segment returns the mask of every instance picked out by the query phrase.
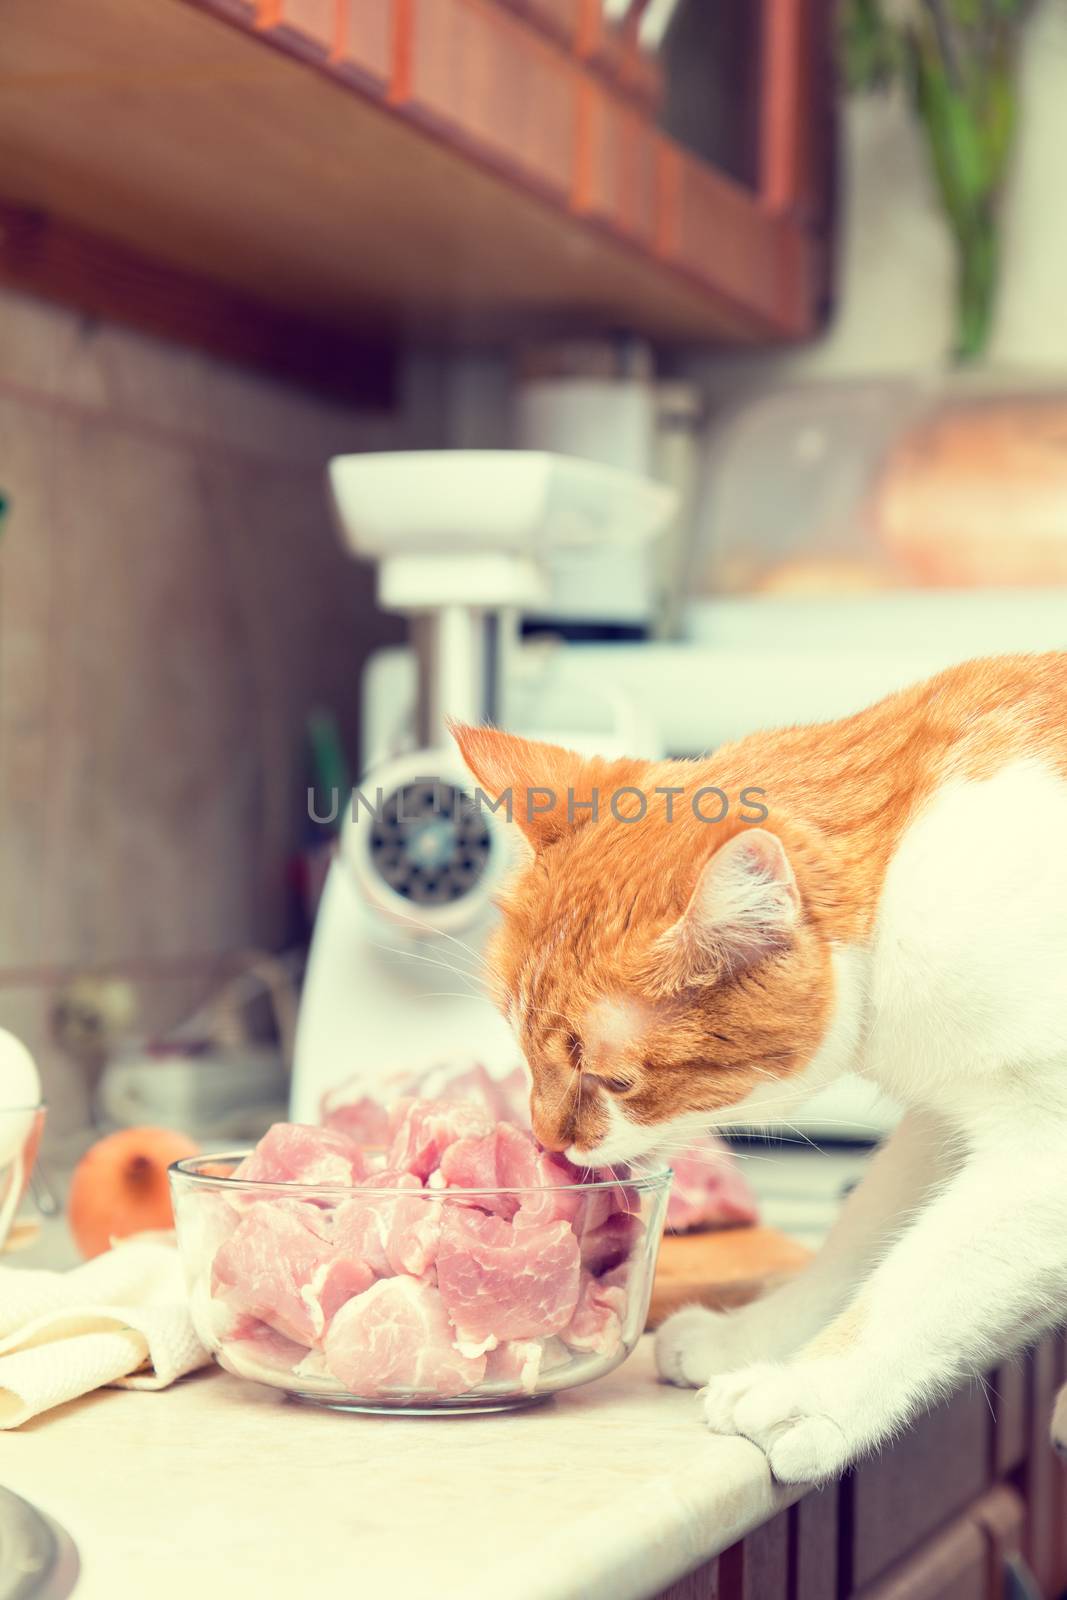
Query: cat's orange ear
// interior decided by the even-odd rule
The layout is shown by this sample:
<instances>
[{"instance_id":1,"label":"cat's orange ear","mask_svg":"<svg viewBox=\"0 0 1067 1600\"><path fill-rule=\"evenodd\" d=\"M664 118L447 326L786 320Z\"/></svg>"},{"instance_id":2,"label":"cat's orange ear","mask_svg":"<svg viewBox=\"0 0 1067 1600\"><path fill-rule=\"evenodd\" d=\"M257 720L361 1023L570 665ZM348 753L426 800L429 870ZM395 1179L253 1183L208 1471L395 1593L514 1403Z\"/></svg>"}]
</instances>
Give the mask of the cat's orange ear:
<instances>
[{"instance_id":1,"label":"cat's orange ear","mask_svg":"<svg viewBox=\"0 0 1067 1600\"><path fill-rule=\"evenodd\" d=\"M780 839L767 830L750 827L732 837L712 856L702 870L684 914L662 939L662 952L678 986L730 977L789 944L800 917L800 898L794 873Z\"/></svg>"},{"instance_id":2,"label":"cat's orange ear","mask_svg":"<svg viewBox=\"0 0 1067 1600\"><path fill-rule=\"evenodd\" d=\"M518 825L535 850L541 850L578 825L590 814L580 803L593 788L592 763L572 751L546 743L530 741L492 727L464 725L452 722L448 725L464 761L485 795L493 802L497 813Z\"/></svg>"}]
</instances>

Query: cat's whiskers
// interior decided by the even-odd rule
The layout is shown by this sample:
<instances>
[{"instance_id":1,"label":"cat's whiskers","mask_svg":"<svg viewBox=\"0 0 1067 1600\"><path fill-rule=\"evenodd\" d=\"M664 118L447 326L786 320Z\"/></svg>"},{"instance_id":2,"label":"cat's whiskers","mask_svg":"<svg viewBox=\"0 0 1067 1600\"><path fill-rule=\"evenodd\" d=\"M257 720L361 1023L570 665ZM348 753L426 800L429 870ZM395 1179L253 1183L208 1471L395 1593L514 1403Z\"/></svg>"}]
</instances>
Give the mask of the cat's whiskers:
<instances>
[{"instance_id":1,"label":"cat's whiskers","mask_svg":"<svg viewBox=\"0 0 1067 1600\"><path fill-rule=\"evenodd\" d=\"M371 941L372 948L401 959L433 966L450 973L458 979L479 985L482 981L479 975L438 958L427 956L420 953ZM486 993L483 988L472 989L472 993Z\"/></svg>"},{"instance_id":2,"label":"cat's whiskers","mask_svg":"<svg viewBox=\"0 0 1067 1600\"><path fill-rule=\"evenodd\" d=\"M490 971L490 965L483 953L476 950L466 942L436 927L432 932L433 937L447 940L468 954L483 970ZM416 918L394 910L391 914L397 921L413 926L424 936L426 931L425 924Z\"/></svg>"}]
</instances>

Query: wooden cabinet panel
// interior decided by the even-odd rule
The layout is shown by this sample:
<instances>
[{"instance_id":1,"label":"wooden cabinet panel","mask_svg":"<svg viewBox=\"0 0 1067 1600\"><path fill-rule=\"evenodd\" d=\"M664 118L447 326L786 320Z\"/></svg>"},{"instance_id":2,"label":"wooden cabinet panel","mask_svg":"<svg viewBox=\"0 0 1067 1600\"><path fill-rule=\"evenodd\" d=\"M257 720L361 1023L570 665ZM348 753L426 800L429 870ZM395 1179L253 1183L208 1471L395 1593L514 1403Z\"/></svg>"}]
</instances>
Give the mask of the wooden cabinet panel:
<instances>
[{"instance_id":1,"label":"wooden cabinet panel","mask_svg":"<svg viewBox=\"0 0 1067 1600\"><path fill-rule=\"evenodd\" d=\"M656 133L643 114L624 105L619 114L620 161L624 173L617 220L621 232L651 246L657 225L656 161Z\"/></svg>"},{"instance_id":2,"label":"wooden cabinet panel","mask_svg":"<svg viewBox=\"0 0 1067 1600\"><path fill-rule=\"evenodd\" d=\"M779 305L799 331L813 287L801 252L783 239L784 249L767 252L759 243L767 219L744 189L700 162L665 137L658 136L657 246L663 256L706 284L714 278L740 300Z\"/></svg>"},{"instance_id":3,"label":"wooden cabinet panel","mask_svg":"<svg viewBox=\"0 0 1067 1600\"><path fill-rule=\"evenodd\" d=\"M791 1540L794 1568L789 1600L835 1600L838 1593L838 1556L840 1488L836 1483L819 1490L810 1492L789 1512L794 1521Z\"/></svg>"},{"instance_id":4,"label":"wooden cabinet panel","mask_svg":"<svg viewBox=\"0 0 1067 1600\"><path fill-rule=\"evenodd\" d=\"M1021 1359L997 1369L991 1376L989 1387L990 1398L996 1417L994 1471L999 1476L1006 1476L1022 1463L1026 1455L1028 1444L1027 1364Z\"/></svg>"},{"instance_id":5,"label":"wooden cabinet panel","mask_svg":"<svg viewBox=\"0 0 1067 1600\"><path fill-rule=\"evenodd\" d=\"M723 1600L719 1579L719 1561L716 1559L702 1566L661 1593L655 1600Z\"/></svg>"},{"instance_id":6,"label":"wooden cabinet panel","mask_svg":"<svg viewBox=\"0 0 1067 1600\"><path fill-rule=\"evenodd\" d=\"M1003 1584L1003 1576L1009 1561L1020 1557L1025 1531L1025 1506L1019 1493L1005 1485L988 1493L973 1510L972 1517L987 1537L990 1568L990 1592L999 1597Z\"/></svg>"},{"instance_id":7,"label":"wooden cabinet panel","mask_svg":"<svg viewBox=\"0 0 1067 1600\"><path fill-rule=\"evenodd\" d=\"M256 17L258 0L199 0L204 8L226 19L244 24L254 23Z\"/></svg>"},{"instance_id":8,"label":"wooden cabinet panel","mask_svg":"<svg viewBox=\"0 0 1067 1600\"><path fill-rule=\"evenodd\" d=\"M585 82L581 88L578 117L578 148L572 204L578 214L613 224L620 212L623 183L623 168L621 142L621 105L600 84Z\"/></svg>"},{"instance_id":9,"label":"wooden cabinet panel","mask_svg":"<svg viewBox=\"0 0 1067 1600\"><path fill-rule=\"evenodd\" d=\"M1060 1336L1047 1336L1031 1354L1029 1364L1030 1380L1028 1457L1025 1478L1027 1517L1026 1555L1039 1583L1047 1595L1057 1595L1067 1582L1067 1485L1063 1466L1049 1444L1048 1429L1053 1401L1063 1375L1063 1351Z\"/></svg>"},{"instance_id":10,"label":"wooden cabinet panel","mask_svg":"<svg viewBox=\"0 0 1067 1600\"><path fill-rule=\"evenodd\" d=\"M564 199L570 196L575 168L579 74L562 51L544 40L509 13L478 0L415 0L411 7L410 76L405 97L410 108L428 121L469 143L473 148Z\"/></svg>"},{"instance_id":11,"label":"wooden cabinet panel","mask_svg":"<svg viewBox=\"0 0 1067 1600\"><path fill-rule=\"evenodd\" d=\"M916 1552L907 1556L872 1586L861 1591L858 1600L1001 1600L1005 1592L1005 1573L1008 1560L1018 1557L1026 1510L1018 1493L1002 1486L982 1497L960 1518L936 1534Z\"/></svg>"},{"instance_id":12,"label":"wooden cabinet panel","mask_svg":"<svg viewBox=\"0 0 1067 1600\"><path fill-rule=\"evenodd\" d=\"M789 1593L790 1529L790 1512L784 1512L751 1533L741 1542L724 1552L719 1559L719 1600L786 1600Z\"/></svg>"},{"instance_id":13,"label":"wooden cabinet panel","mask_svg":"<svg viewBox=\"0 0 1067 1600\"><path fill-rule=\"evenodd\" d=\"M261 0L256 25L267 31L273 40L296 53L316 59L327 59L336 52L340 11L338 0Z\"/></svg>"},{"instance_id":14,"label":"wooden cabinet panel","mask_svg":"<svg viewBox=\"0 0 1067 1600\"><path fill-rule=\"evenodd\" d=\"M1001 1600L1001 1589L991 1587L988 1544L980 1528L971 1520L965 1519L940 1532L917 1553L875 1585L862 1591L862 1600Z\"/></svg>"},{"instance_id":15,"label":"wooden cabinet panel","mask_svg":"<svg viewBox=\"0 0 1067 1600\"><path fill-rule=\"evenodd\" d=\"M647 118L624 100L593 82L583 85L579 114L578 148L573 205L578 213L609 224L622 234L650 246L656 231L656 135Z\"/></svg>"},{"instance_id":16,"label":"wooden cabinet panel","mask_svg":"<svg viewBox=\"0 0 1067 1600\"><path fill-rule=\"evenodd\" d=\"M364 87L388 88L393 78L396 49L396 32L402 0L346 0L340 0L340 17L335 69Z\"/></svg>"},{"instance_id":17,"label":"wooden cabinet panel","mask_svg":"<svg viewBox=\"0 0 1067 1600\"><path fill-rule=\"evenodd\" d=\"M517 0L520 9L535 24L542 27L569 47L576 43L582 10L582 0Z\"/></svg>"},{"instance_id":18,"label":"wooden cabinet panel","mask_svg":"<svg viewBox=\"0 0 1067 1600\"><path fill-rule=\"evenodd\" d=\"M579 56L613 77L617 77L622 69L626 46L626 39L622 29L605 17L600 0L579 0L579 13L575 39L575 47Z\"/></svg>"},{"instance_id":19,"label":"wooden cabinet panel","mask_svg":"<svg viewBox=\"0 0 1067 1600\"><path fill-rule=\"evenodd\" d=\"M855 1468L851 1481L851 1518L850 1541L853 1585L860 1591L898 1560L901 1551L915 1546L979 1496L991 1481L992 1421L983 1390L972 1386L915 1423L893 1447Z\"/></svg>"}]
</instances>

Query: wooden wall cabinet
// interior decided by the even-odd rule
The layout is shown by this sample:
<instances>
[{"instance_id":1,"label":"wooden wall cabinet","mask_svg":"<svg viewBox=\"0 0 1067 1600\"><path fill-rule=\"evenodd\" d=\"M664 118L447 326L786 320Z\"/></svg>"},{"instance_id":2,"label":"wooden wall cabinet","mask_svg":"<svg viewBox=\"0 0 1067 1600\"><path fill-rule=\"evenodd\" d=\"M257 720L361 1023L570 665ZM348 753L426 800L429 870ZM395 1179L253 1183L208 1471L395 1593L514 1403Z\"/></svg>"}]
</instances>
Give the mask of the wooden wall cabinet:
<instances>
[{"instance_id":1,"label":"wooden wall cabinet","mask_svg":"<svg viewBox=\"0 0 1067 1600\"><path fill-rule=\"evenodd\" d=\"M830 117L830 0L748 0L759 23L757 182L740 182L664 133L656 120L664 89L656 64L638 50L635 20L608 27L599 0L78 0L9 0L4 9L4 73L0 81L0 211L17 225L0 233L0 279L255 360L284 367L279 352L297 352L298 376L355 382L370 369L359 353L416 332L459 339L623 329L666 342L770 342L804 338L817 328L828 288L829 143L813 135ZM732 67L708 60L709 97Z\"/></svg>"}]
</instances>

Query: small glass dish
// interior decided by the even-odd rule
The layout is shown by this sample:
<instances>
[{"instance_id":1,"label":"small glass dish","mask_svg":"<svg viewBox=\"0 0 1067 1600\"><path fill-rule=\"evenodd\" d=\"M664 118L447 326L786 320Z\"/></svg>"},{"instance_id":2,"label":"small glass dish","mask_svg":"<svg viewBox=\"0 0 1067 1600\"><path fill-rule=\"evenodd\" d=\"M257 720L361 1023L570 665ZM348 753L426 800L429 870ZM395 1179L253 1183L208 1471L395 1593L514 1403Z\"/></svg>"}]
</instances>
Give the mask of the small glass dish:
<instances>
[{"instance_id":1,"label":"small glass dish","mask_svg":"<svg viewBox=\"0 0 1067 1600\"><path fill-rule=\"evenodd\" d=\"M539 1188L488 1189L376 1186L373 1176L358 1186L268 1182L233 1177L243 1152L183 1159L170 1168L178 1240L196 1332L219 1364L235 1375L283 1390L296 1399L345 1410L429 1414L512 1409L601 1377L626 1360L645 1326L671 1178L670 1170Z\"/></svg>"}]
</instances>

